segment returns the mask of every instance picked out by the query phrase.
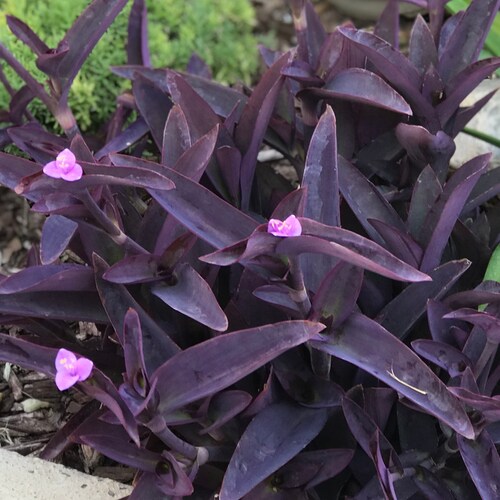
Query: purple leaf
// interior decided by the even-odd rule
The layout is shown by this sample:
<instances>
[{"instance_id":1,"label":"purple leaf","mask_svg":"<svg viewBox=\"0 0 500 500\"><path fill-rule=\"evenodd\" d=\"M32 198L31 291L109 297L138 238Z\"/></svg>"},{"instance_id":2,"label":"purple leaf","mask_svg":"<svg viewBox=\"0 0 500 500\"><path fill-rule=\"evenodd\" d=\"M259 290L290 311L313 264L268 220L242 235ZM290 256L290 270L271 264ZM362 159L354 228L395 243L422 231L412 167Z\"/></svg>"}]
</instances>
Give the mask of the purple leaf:
<instances>
[{"instance_id":1,"label":"purple leaf","mask_svg":"<svg viewBox=\"0 0 500 500\"><path fill-rule=\"evenodd\" d=\"M305 166L301 186L305 191L304 216L322 223L333 226L340 226L340 200L337 159L337 145L335 116L331 107L327 106L316 127L312 136L305 162ZM325 256L320 256L302 256L300 260L307 288L316 290L325 274L332 268L332 258Z\"/></svg>"},{"instance_id":2,"label":"purple leaf","mask_svg":"<svg viewBox=\"0 0 500 500\"><path fill-rule=\"evenodd\" d=\"M162 156L161 163L167 166L172 167L179 159L191 146L192 142L186 117L180 106L177 103L171 110L167 118L163 135L162 150Z\"/></svg>"},{"instance_id":3,"label":"purple leaf","mask_svg":"<svg viewBox=\"0 0 500 500\"><path fill-rule=\"evenodd\" d=\"M438 300L443 297L457 280L470 266L470 262L464 259L457 261L453 261L446 263L429 273L433 281L420 283L415 283L408 286L388 304L380 312L377 317L378 322L398 338L404 338L407 333L415 323L425 312L428 299Z\"/></svg>"},{"instance_id":4,"label":"purple leaf","mask_svg":"<svg viewBox=\"0 0 500 500\"><path fill-rule=\"evenodd\" d=\"M93 281L92 270L88 267L76 264L47 264L49 265L33 266L24 269L0 281L0 295L32 292L90 292L95 291L95 284Z\"/></svg>"},{"instance_id":5,"label":"purple leaf","mask_svg":"<svg viewBox=\"0 0 500 500\"><path fill-rule=\"evenodd\" d=\"M247 427L240 440L230 461L224 478L219 496L221 500L233 500L240 499L259 483L286 463L315 438L327 421L327 415L326 410L310 409L287 403L277 403L269 406L260 412Z\"/></svg>"},{"instance_id":6,"label":"purple leaf","mask_svg":"<svg viewBox=\"0 0 500 500\"><path fill-rule=\"evenodd\" d=\"M252 93L246 104L239 121L235 133L235 142L242 154L241 171L241 203L244 210L248 209L252 184L254 176L258 152L260 148L280 92L284 82L284 78L281 74L281 70L288 61L290 55L286 53L267 70Z\"/></svg>"},{"instance_id":7,"label":"purple leaf","mask_svg":"<svg viewBox=\"0 0 500 500\"><path fill-rule=\"evenodd\" d=\"M409 59L422 76L424 75L432 65L436 68L438 59L436 46L430 28L420 14L418 14L412 28L409 45Z\"/></svg>"},{"instance_id":8,"label":"purple leaf","mask_svg":"<svg viewBox=\"0 0 500 500\"><path fill-rule=\"evenodd\" d=\"M107 323L108 319L96 294L89 292L52 292L42 291L40 292L24 292L16 294L12 294L0 295L0 314L12 315L19 317L48 318L52 320L60 319L66 321L85 321L97 323Z\"/></svg>"},{"instance_id":9,"label":"purple leaf","mask_svg":"<svg viewBox=\"0 0 500 500\"><path fill-rule=\"evenodd\" d=\"M339 449L325 449L300 453L279 470L279 475L283 478L283 482L279 485L284 489L292 487L297 487L305 485L305 489L310 489L324 481L333 477L340 473L351 461L355 452L350 449Z\"/></svg>"},{"instance_id":10,"label":"purple leaf","mask_svg":"<svg viewBox=\"0 0 500 500\"><path fill-rule=\"evenodd\" d=\"M30 176L40 172L41 168L35 162L16 156L0 152L0 184L13 190L19 183L22 178ZM32 197L28 197L28 199L33 199Z\"/></svg>"},{"instance_id":11,"label":"purple leaf","mask_svg":"<svg viewBox=\"0 0 500 500\"><path fill-rule=\"evenodd\" d=\"M321 117L313 133L306 158L303 177L301 187L306 189L304 216L327 225L340 226L340 203L337 161L336 126L335 116L331 107L327 106L326 110Z\"/></svg>"},{"instance_id":12,"label":"purple leaf","mask_svg":"<svg viewBox=\"0 0 500 500\"><path fill-rule=\"evenodd\" d=\"M12 33L21 41L25 44L37 55L45 53L49 51L49 47L39 38L29 26L19 19L11 15L6 15L6 21L8 26Z\"/></svg>"},{"instance_id":13,"label":"purple leaf","mask_svg":"<svg viewBox=\"0 0 500 500\"><path fill-rule=\"evenodd\" d=\"M493 168L482 175L477 182L471 192L463 210L463 213L468 213L475 209L500 193L500 169L496 168Z\"/></svg>"},{"instance_id":14,"label":"purple leaf","mask_svg":"<svg viewBox=\"0 0 500 500\"><path fill-rule=\"evenodd\" d=\"M210 287L204 279L187 263L183 263L176 266L173 272L174 285L161 282L152 286L151 292L172 308L181 313L217 331L225 331L228 326L228 321Z\"/></svg>"},{"instance_id":15,"label":"purple leaf","mask_svg":"<svg viewBox=\"0 0 500 500\"><path fill-rule=\"evenodd\" d=\"M134 309L130 308L127 312L124 319L123 340L123 347L125 362L127 381L132 387L141 397L145 398L148 384L148 380L147 369L145 363L143 349L143 338L139 315Z\"/></svg>"},{"instance_id":16,"label":"purple leaf","mask_svg":"<svg viewBox=\"0 0 500 500\"><path fill-rule=\"evenodd\" d=\"M500 318L498 318L494 315L487 312L483 312L467 308L463 308L450 312L443 317L446 319L460 319L480 327L485 331L489 341L496 344L500 343Z\"/></svg>"},{"instance_id":17,"label":"purple leaf","mask_svg":"<svg viewBox=\"0 0 500 500\"><path fill-rule=\"evenodd\" d=\"M166 274L164 269L162 269L158 257L150 254L145 254L141 255L135 255L122 259L111 267L104 273L103 278L108 281L115 283L125 284L144 283L152 281L157 281L165 278Z\"/></svg>"},{"instance_id":18,"label":"purple leaf","mask_svg":"<svg viewBox=\"0 0 500 500\"><path fill-rule=\"evenodd\" d=\"M400 14L399 9L399 4L398 0L389 0L378 20L373 33L386 41L396 49L399 47L399 32L400 28L399 19Z\"/></svg>"},{"instance_id":19,"label":"purple leaf","mask_svg":"<svg viewBox=\"0 0 500 500\"><path fill-rule=\"evenodd\" d=\"M289 321L228 333L211 339L191 347L179 353L158 368L152 378L157 380L157 389L160 399L158 411L164 415L189 403L225 388L256 370L290 348L303 343L325 327L320 323L301 321ZM224 362L221 363L220 353L224 353ZM203 363L198 362L203 358Z\"/></svg>"},{"instance_id":20,"label":"purple leaf","mask_svg":"<svg viewBox=\"0 0 500 500\"><path fill-rule=\"evenodd\" d=\"M162 207L170 213L186 227L198 236L217 248L223 248L249 236L258 225L255 221L220 198L207 189L176 172L166 167L162 167L165 176L175 183L176 189L171 191L167 197L164 191L151 190L151 194ZM139 160L122 155L111 155L112 160L115 164L126 165L142 165L146 168L153 163L145 160Z\"/></svg>"},{"instance_id":21,"label":"purple leaf","mask_svg":"<svg viewBox=\"0 0 500 500\"><path fill-rule=\"evenodd\" d=\"M461 103L483 80L494 72L500 65L500 59L496 57L481 60L467 67L447 83L445 90L446 97L444 101L439 104L436 109L439 116L440 121L444 126L458 109Z\"/></svg>"},{"instance_id":22,"label":"purple leaf","mask_svg":"<svg viewBox=\"0 0 500 500\"><path fill-rule=\"evenodd\" d=\"M312 301L312 308L310 319L319 320L330 317L334 318L332 328L336 328L340 326L345 319L349 316L355 307L358 296L360 292L363 279L363 271L358 267L349 265L344 262L340 262L326 275Z\"/></svg>"},{"instance_id":23,"label":"purple leaf","mask_svg":"<svg viewBox=\"0 0 500 500\"><path fill-rule=\"evenodd\" d=\"M343 324L341 330L329 336L324 336L322 341L310 341L312 347L322 350L351 363L366 371L391 387L429 413L448 425L458 433L468 438L474 438L474 430L461 403L447 389L441 380L404 344L379 324L360 314L353 314ZM378 339L377 343L372 341L374 337ZM380 349L381 344L384 348Z\"/></svg>"},{"instance_id":24,"label":"purple leaf","mask_svg":"<svg viewBox=\"0 0 500 500\"><path fill-rule=\"evenodd\" d=\"M411 343L412 348L421 356L447 371L451 377L461 376L466 367L472 368L472 362L460 350L450 345L432 340L424 339L416 340Z\"/></svg>"},{"instance_id":25,"label":"purple leaf","mask_svg":"<svg viewBox=\"0 0 500 500\"><path fill-rule=\"evenodd\" d=\"M131 125L104 145L100 150L94 154L96 161L100 160L107 155L119 152L129 147L136 142L148 132L149 128L142 116L137 119Z\"/></svg>"},{"instance_id":26,"label":"purple leaf","mask_svg":"<svg viewBox=\"0 0 500 500\"><path fill-rule=\"evenodd\" d=\"M405 226L399 216L393 208L385 199L379 191L359 170L341 156L338 159L340 188L343 196L369 236L378 243L383 244L383 239L367 219L374 219L379 220L405 233Z\"/></svg>"},{"instance_id":27,"label":"purple leaf","mask_svg":"<svg viewBox=\"0 0 500 500\"><path fill-rule=\"evenodd\" d=\"M290 2L298 45L297 49L299 60L309 63L312 68L316 68L322 46L326 37L326 34L322 24L312 4L309 0L293 0Z\"/></svg>"},{"instance_id":28,"label":"purple leaf","mask_svg":"<svg viewBox=\"0 0 500 500\"><path fill-rule=\"evenodd\" d=\"M58 215L51 215L46 220L43 226L40 244L40 256L42 264L46 265L52 263L59 258L59 257L67 247L78 227L78 224L64 216Z\"/></svg>"},{"instance_id":29,"label":"purple leaf","mask_svg":"<svg viewBox=\"0 0 500 500\"><path fill-rule=\"evenodd\" d=\"M156 368L178 352L179 348L169 337L169 332L162 330L146 312L137 303L124 286L111 283L102 277L109 268L105 261L97 255L94 255L94 265L96 284L103 306L111 322L122 345L124 344L123 333L125 325L124 320L128 309L134 309L139 316L142 332L144 357L148 371L147 375L150 376Z\"/></svg>"},{"instance_id":30,"label":"purple leaf","mask_svg":"<svg viewBox=\"0 0 500 500\"><path fill-rule=\"evenodd\" d=\"M452 230L464 206L467 199L479 177L487 167L491 157L491 153L473 158L458 169L446 184L442 193L429 213L423 228L425 234L430 234L427 247L424 252L421 265L421 271L428 272L439 265L442 254L450 236Z\"/></svg>"},{"instance_id":31,"label":"purple leaf","mask_svg":"<svg viewBox=\"0 0 500 500\"><path fill-rule=\"evenodd\" d=\"M397 92L380 77L374 73L360 68L349 68L339 72L321 88L311 88L303 91L315 96L326 99L343 99L349 101L368 105L402 114L413 115L411 108L401 95ZM298 94L299 99L302 94L302 92Z\"/></svg>"},{"instance_id":32,"label":"purple leaf","mask_svg":"<svg viewBox=\"0 0 500 500\"><path fill-rule=\"evenodd\" d=\"M466 438L462 436L457 436L457 443L463 460L481 498L495 498L500 490L500 459L496 448L486 430L483 430L476 439L472 440Z\"/></svg>"},{"instance_id":33,"label":"purple leaf","mask_svg":"<svg viewBox=\"0 0 500 500\"><path fill-rule=\"evenodd\" d=\"M147 11L145 0L134 0L130 13L128 23L127 54L127 63L131 65L135 64L142 65L147 67L150 66L150 57L148 44Z\"/></svg>"},{"instance_id":34,"label":"purple leaf","mask_svg":"<svg viewBox=\"0 0 500 500\"><path fill-rule=\"evenodd\" d=\"M9 113L10 119L13 123L17 124L21 124L23 119L23 115L28 111L26 109L30 102L34 99L35 95L29 87L25 85L18 90L11 99L9 106ZM28 114L29 117L29 111Z\"/></svg>"},{"instance_id":35,"label":"purple leaf","mask_svg":"<svg viewBox=\"0 0 500 500\"><path fill-rule=\"evenodd\" d=\"M123 167L104 166L99 164L94 164L81 162L84 172L84 174L80 180L70 183L60 179L56 179L43 175L22 178L19 183L15 188L16 193L26 196L35 196L41 193L48 193L63 189L68 192L78 192L86 187L108 185L117 185L132 186L148 188L159 190L171 190L176 186L171 180L161 173L143 168L138 168L133 164Z\"/></svg>"},{"instance_id":36,"label":"purple leaf","mask_svg":"<svg viewBox=\"0 0 500 500\"><path fill-rule=\"evenodd\" d=\"M102 36L126 4L128 0L94 0L82 13L73 24L59 44L54 54L43 54L38 57L37 65L44 66L44 71L48 74L63 80L63 91L69 91L70 85L88 56ZM63 57L54 57L61 53Z\"/></svg>"},{"instance_id":37,"label":"purple leaf","mask_svg":"<svg viewBox=\"0 0 500 500\"><path fill-rule=\"evenodd\" d=\"M476 61L478 57L492 23L499 8L500 4L500 0L477 0L470 3L465 13L460 19L450 35L444 48L440 54L438 70L446 82L456 75L470 64Z\"/></svg>"},{"instance_id":38,"label":"purple leaf","mask_svg":"<svg viewBox=\"0 0 500 500\"><path fill-rule=\"evenodd\" d=\"M412 108L414 113L433 129L438 127L435 117L435 113L431 105L421 96L419 88L420 76L417 70L409 60L400 52L395 49L389 44L380 38L370 33L348 28L342 27L338 30L368 57L385 79L389 82L394 85L395 89L408 101Z\"/></svg>"},{"instance_id":39,"label":"purple leaf","mask_svg":"<svg viewBox=\"0 0 500 500\"><path fill-rule=\"evenodd\" d=\"M185 151L183 153L173 166L172 169L189 178L194 181L198 182L209 164L209 162L212 157L219 133L219 125L216 126L200 138Z\"/></svg>"},{"instance_id":40,"label":"purple leaf","mask_svg":"<svg viewBox=\"0 0 500 500\"><path fill-rule=\"evenodd\" d=\"M152 81L138 74L133 81L133 94L139 111L149 127L152 136L156 144L160 151L162 150L163 132L169 111L172 107L172 103L165 91L160 88Z\"/></svg>"},{"instance_id":41,"label":"purple leaf","mask_svg":"<svg viewBox=\"0 0 500 500\"><path fill-rule=\"evenodd\" d=\"M200 430L200 435L207 434L220 427L231 420L235 416L245 410L252 400L252 396L246 392L234 390L232 391L224 391L215 395L210 400L207 417L213 422L201 431Z\"/></svg>"},{"instance_id":42,"label":"purple leaf","mask_svg":"<svg viewBox=\"0 0 500 500\"><path fill-rule=\"evenodd\" d=\"M190 131L192 141L196 141L215 127L220 124L220 119L203 97L199 95L188 83L182 76L172 71L168 71L166 80L168 85L168 89L175 104L179 106L183 112Z\"/></svg>"},{"instance_id":43,"label":"purple leaf","mask_svg":"<svg viewBox=\"0 0 500 500\"><path fill-rule=\"evenodd\" d=\"M421 257L423 252L421 247L413 239L409 234L400 232L395 228L377 220L369 219L369 221L375 228L383 238L386 244L386 248L393 254L400 259L413 267L418 268L420 264Z\"/></svg>"},{"instance_id":44,"label":"purple leaf","mask_svg":"<svg viewBox=\"0 0 500 500\"><path fill-rule=\"evenodd\" d=\"M336 227L327 226L309 219L301 218L303 232L302 236L284 239L278 242L275 252L293 255L303 253L320 253L337 257L349 263L377 273L390 278L402 281L425 281L430 280L428 276L420 272L398 259L374 242L355 233Z\"/></svg>"},{"instance_id":45,"label":"purple leaf","mask_svg":"<svg viewBox=\"0 0 500 500\"><path fill-rule=\"evenodd\" d=\"M426 242L422 234L425 221L428 217L431 210L442 192L442 187L433 169L428 165L421 172L414 186L409 209L407 221L408 228L412 236L420 243L425 245Z\"/></svg>"}]
</instances>

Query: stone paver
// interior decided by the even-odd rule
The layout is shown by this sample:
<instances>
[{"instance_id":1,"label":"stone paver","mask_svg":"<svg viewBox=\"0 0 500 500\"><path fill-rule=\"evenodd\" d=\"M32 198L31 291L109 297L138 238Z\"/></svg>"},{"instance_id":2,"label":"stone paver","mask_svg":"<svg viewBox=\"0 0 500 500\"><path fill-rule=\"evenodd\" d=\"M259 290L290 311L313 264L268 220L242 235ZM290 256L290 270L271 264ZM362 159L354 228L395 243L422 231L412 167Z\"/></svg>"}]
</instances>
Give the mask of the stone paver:
<instances>
[{"instance_id":1,"label":"stone paver","mask_svg":"<svg viewBox=\"0 0 500 500\"><path fill-rule=\"evenodd\" d=\"M0 499L21 500L119 500L130 494L131 487L111 480L87 475L60 465L32 457L25 457L13 452L7 451L0 448Z\"/></svg>"}]
</instances>

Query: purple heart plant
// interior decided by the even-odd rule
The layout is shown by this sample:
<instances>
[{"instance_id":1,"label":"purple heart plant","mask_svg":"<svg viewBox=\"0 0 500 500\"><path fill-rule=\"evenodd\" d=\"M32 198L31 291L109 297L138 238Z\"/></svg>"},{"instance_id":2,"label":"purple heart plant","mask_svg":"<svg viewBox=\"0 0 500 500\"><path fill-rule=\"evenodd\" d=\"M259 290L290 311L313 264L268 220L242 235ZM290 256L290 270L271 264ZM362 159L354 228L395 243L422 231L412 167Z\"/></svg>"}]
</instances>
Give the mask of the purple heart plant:
<instances>
[{"instance_id":1,"label":"purple heart plant","mask_svg":"<svg viewBox=\"0 0 500 500\"><path fill-rule=\"evenodd\" d=\"M1 145L15 145L23 155L0 154L0 182L28 200L33 211L47 215L39 244L31 249L25 270L0 278L0 324L22 326L22 335L0 334L0 359L49 374L62 390L72 385L94 400L52 438L42 456L52 460L74 443L83 443L137 471L130 500L191 498L233 500L365 498L410 499L498 498L500 487L500 352L500 284L482 279L493 249L499 243L500 169L489 169L490 154L475 157L456 170L449 169L455 137L493 94L468 107L460 106L465 97L500 66L500 58L477 60L500 0L472 0L467 10L446 19L443 0L412 0L423 9L414 22L407 53L399 50L399 5L391 0L372 33L346 24L326 33L309 0L290 0L298 46L284 53L261 49L266 69L252 90L229 88L208 79L200 61L183 73L149 67L145 1L134 0L128 27L128 65L111 69L131 82L131 89L118 96L116 110L100 137L82 136L67 100L73 80L96 43L124 6L127 0L94 0L51 51L22 20L8 18L13 33L33 51L48 83L37 82L2 45L0 55L25 82L2 115ZM65 133L55 136L32 119L26 105L33 99L43 101ZM99 333L99 343L80 342L72 325L78 321L92 322ZM264 160L264 149L282 158L278 164Z\"/></svg>"}]
</instances>

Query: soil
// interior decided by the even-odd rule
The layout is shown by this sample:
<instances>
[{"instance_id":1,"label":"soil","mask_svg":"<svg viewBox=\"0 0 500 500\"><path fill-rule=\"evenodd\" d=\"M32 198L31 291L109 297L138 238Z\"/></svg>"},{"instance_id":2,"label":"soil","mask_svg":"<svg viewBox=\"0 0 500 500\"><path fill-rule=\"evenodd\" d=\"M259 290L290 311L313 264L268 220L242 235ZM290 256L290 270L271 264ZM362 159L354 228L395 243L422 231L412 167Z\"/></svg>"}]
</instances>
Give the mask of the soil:
<instances>
[{"instance_id":1,"label":"soil","mask_svg":"<svg viewBox=\"0 0 500 500\"><path fill-rule=\"evenodd\" d=\"M52 380L44 375L7 364L0 364L0 447L26 455L38 455L57 430L63 426L89 400L75 389L60 393ZM30 211L27 202L8 189L0 187L0 275L11 275L24 267L31 254L35 255L40 237L44 216ZM264 41L274 40L275 49L285 50L295 44L292 20L286 0L253 0L258 18L257 38ZM85 472L125 482L132 481L134 473L132 469L116 464L85 446L74 445L67 449L59 459L63 464ZM336 11L327 0L321 0L314 3L328 32L347 19ZM78 334L83 338L94 335L93 325L80 323ZM15 335L20 331L15 325L3 332ZM358 27L363 24L354 20Z\"/></svg>"}]
</instances>

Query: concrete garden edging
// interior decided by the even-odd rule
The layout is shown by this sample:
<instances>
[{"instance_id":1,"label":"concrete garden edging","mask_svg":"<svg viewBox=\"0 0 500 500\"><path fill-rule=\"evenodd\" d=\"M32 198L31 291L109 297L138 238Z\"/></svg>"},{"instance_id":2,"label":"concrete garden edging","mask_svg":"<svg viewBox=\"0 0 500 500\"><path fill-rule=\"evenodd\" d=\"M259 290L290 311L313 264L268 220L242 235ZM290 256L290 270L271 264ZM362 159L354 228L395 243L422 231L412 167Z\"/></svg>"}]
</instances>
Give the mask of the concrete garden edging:
<instances>
[{"instance_id":1,"label":"concrete garden edging","mask_svg":"<svg viewBox=\"0 0 500 500\"><path fill-rule=\"evenodd\" d=\"M120 500L131 493L132 487L112 480L88 475L61 465L29 456L23 456L17 453L5 450L0 448L0 498L12 500L61 500L65 499L78 500Z\"/></svg>"}]
</instances>

